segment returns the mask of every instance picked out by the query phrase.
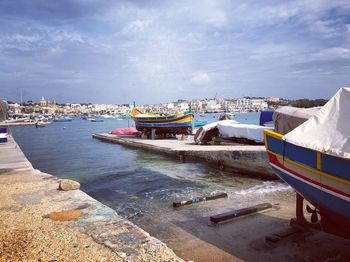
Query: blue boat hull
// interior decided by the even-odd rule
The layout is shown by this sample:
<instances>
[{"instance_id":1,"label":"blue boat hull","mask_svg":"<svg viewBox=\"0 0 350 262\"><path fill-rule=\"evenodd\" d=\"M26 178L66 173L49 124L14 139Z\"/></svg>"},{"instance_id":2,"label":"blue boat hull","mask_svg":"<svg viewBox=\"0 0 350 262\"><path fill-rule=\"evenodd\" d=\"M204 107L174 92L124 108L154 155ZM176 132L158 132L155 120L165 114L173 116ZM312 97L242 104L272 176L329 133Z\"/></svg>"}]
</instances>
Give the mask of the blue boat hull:
<instances>
[{"instance_id":1,"label":"blue boat hull","mask_svg":"<svg viewBox=\"0 0 350 262\"><path fill-rule=\"evenodd\" d=\"M345 219L350 226L350 160L323 154L320 152L294 145L283 140L282 136L270 131L265 131L265 143L267 150L270 164L277 175L295 189L301 195L318 209L322 213L328 214L330 216L338 216Z\"/></svg>"},{"instance_id":2,"label":"blue boat hull","mask_svg":"<svg viewBox=\"0 0 350 262\"><path fill-rule=\"evenodd\" d=\"M276 167L275 165L270 162L271 165L274 171L278 176L292 187L301 195L316 207L318 207L329 213L336 213L347 218L350 223L350 209L349 198L338 193L338 192L325 189L322 185L319 185L299 176L288 171L280 167Z\"/></svg>"}]
</instances>

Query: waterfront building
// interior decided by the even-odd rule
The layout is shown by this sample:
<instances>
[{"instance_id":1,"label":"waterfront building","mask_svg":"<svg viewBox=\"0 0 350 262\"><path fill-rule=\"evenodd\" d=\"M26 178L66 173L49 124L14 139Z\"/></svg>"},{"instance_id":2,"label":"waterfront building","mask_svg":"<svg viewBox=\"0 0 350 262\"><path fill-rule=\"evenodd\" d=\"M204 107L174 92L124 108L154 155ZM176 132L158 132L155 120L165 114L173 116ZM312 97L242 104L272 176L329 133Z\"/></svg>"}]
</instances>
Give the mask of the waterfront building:
<instances>
[{"instance_id":1,"label":"waterfront building","mask_svg":"<svg viewBox=\"0 0 350 262\"><path fill-rule=\"evenodd\" d=\"M42 97L39 103L40 106L42 107L46 107L47 105L47 101L43 98L45 97Z\"/></svg>"}]
</instances>

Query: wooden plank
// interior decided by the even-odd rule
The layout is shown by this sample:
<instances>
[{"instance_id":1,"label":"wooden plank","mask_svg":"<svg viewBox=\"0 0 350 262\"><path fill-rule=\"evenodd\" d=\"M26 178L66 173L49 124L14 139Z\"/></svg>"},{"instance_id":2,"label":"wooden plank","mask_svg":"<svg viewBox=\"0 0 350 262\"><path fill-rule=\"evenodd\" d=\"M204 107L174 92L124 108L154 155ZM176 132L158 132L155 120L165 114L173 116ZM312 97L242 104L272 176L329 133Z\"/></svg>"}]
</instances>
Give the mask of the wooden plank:
<instances>
[{"instance_id":1,"label":"wooden plank","mask_svg":"<svg viewBox=\"0 0 350 262\"><path fill-rule=\"evenodd\" d=\"M197 203L210 200L214 200L216 199L223 198L227 197L227 193L222 192L214 195L209 195L200 197L196 197L186 201L177 202L173 202L173 207L179 207L189 205L196 203Z\"/></svg>"},{"instance_id":2,"label":"wooden plank","mask_svg":"<svg viewBox=\"0 0 350 262\"><path fill-rule=\"evenodd\" d=\"M228 212L216 215L210 217L210 221L214 223L219 223L228 220L232 219L246 215L254 213L270 208L272 208L272 204L268 203L263 203L257 205L241 209L235 210Z\"/></svg>"}]
</instances>

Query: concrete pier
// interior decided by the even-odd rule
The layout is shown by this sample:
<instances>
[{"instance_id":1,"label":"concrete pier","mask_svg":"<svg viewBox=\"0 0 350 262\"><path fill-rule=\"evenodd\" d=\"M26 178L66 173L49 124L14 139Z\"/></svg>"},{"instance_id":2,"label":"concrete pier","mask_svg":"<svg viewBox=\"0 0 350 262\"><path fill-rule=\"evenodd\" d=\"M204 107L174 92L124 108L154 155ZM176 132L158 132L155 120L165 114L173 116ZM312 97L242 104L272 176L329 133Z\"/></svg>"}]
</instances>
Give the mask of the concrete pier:
<instances>
[{"instance_id":1,"label":"concrete pier","mask_svg":"<svg viewBox=\"0 0 350 262\"><path fill-rule=\"evenodd\" d=\"M0 122L0 127L5 127L20 126L27 126L34 125L37 123L35 122Z\"/></svg>"},{"instance_id":2,"label":"concrete pier","mask_svg":"<svg viewBox=\"0 0 350 262\"><path fill-rule=\"evenodd\" d=\"M8 142L0 145L0 261L147 261L182 261L163 243L129 221L121 217L113 210L92 198L80 190L58 191L59 179L53 176L34 169L14 140L10 137ZM52 212L64 214L61 222L51 216ZM73 218L67 218L67 213L76 214Z\"/></svg>"},{"instance_id":3,"label":"concrete pier","mask_svg":"<svg viewBox=\"0 0 350 262\"><path fill-rule=\"evenodd\" d=\"M93 137L102 141L119 144L131 147L143 149L165 154L182 159L197 160L202 161L222 170L267 179L277 179L270 166L269 166L265 147L261 145L244 145L240 144L212 145L196 145L193 140L162 139L154 140L143 139L136 137L123 137L104 133L106 134L94 134Z\"/></svg>"}]
</instances>

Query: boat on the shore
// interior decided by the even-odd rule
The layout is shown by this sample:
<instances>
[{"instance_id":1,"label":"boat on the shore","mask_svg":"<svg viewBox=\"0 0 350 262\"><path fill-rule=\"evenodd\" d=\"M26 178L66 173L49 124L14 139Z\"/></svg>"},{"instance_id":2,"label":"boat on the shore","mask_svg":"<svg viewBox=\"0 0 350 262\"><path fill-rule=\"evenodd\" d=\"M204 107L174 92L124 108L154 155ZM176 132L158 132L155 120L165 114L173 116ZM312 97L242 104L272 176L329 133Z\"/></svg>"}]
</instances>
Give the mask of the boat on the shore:
<instances>
[{"instance_id":1,"label":"boat on the shore","mask_svg":"<svg viewBox=\"0 0 350 262\"><path fill-rule=\"evenodd\" d=\"M190 134L192 129L191 127L192 121L194 116L190 108L187 112L180 112L176 114L167 115L163 114L156 114L144 113L140 111L137 107L134 107L130 113L131 118L135 121L135 126L138 131L142 131L149 132L153 129L158 133L179 134Z\"/></svg>"},{"instance_id":2,"label":"boat on the shore","mask_svg":"<svg viewBox=\"0 0 350 262\"><path fill-rule=\"evenodd\" d=\"M304 225L348 238L350 238L350 156L350 88L342 88L328 102L325 106L301 125L284 135L270 130L265 130L265 142L270 164L276 174L296 190L298 194L297 207L297 223ZM307 222L303 213L303 199L305 199L315 207L307 206L306 210L311 214L311 223Z\"/></svg>"}]
</instances>

